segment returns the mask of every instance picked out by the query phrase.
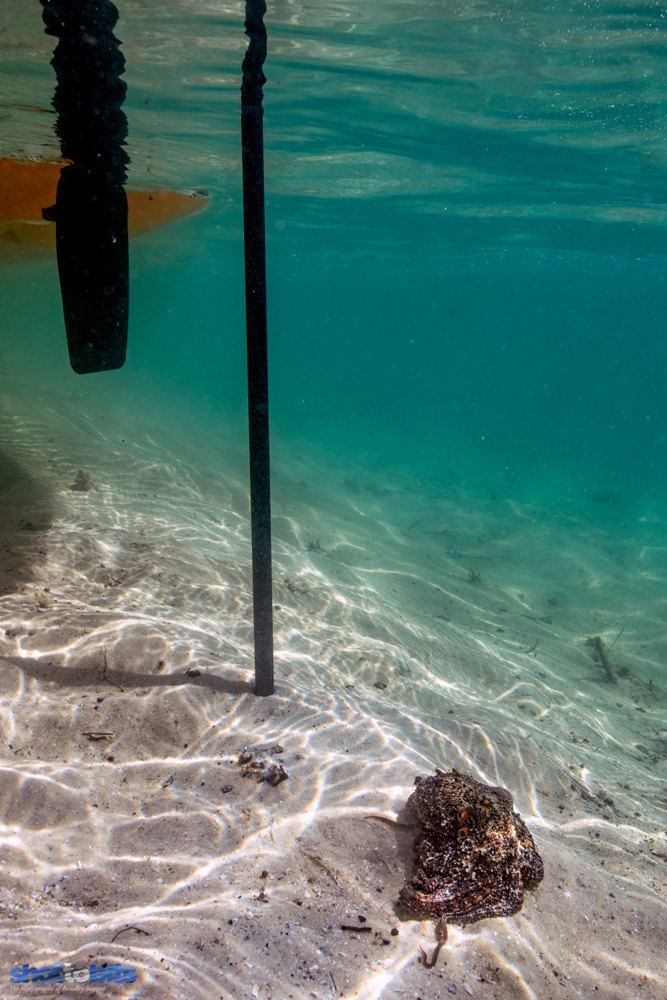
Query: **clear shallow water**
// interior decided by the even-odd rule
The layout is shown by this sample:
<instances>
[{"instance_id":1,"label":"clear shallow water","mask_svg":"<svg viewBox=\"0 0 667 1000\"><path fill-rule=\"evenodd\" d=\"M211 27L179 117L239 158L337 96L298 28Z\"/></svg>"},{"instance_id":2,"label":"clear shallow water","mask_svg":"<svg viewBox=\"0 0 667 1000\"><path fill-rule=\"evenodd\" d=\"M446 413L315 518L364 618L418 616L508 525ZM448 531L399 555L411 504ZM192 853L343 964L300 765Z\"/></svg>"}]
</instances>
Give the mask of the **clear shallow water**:
<instances>
[{"instance_id":1,"label":"clear shallow water","mask_svg":"<svg viewBox=\"0 0 667 1000\"><path fill-rule=\"evenodd\" d=\"M275 900L299 929L294 950L329 988L327 972L369 998L395 987L419 995L432 986L413 956L430 927L401 923L401 946L379 962L368 949L322 965L322 922L302 893L323 894L329 931L358 910L391 927L392 903L410 866L409 842L397 842L398 868L386 859L394 841L363 841L354 825L357 811L402 809L415 774L445 763L510 787L548 862L546 882L517 919L485 922L459 935L447 961L454 982L491 997L490 964L517 996L562 994L555 968L576 991L656 997L665 992L659 928L664 924L665 564L664 138L663 13L659 7L395 4L270 6L265 120L279 705L262 715L242 689L251 668L238 88L244 44L241 5L133 3L122 8L118 30L127 62L130 185L209 191L207 211L132 242L130 358L120 372L79 378L68 367L55 262L0 268L3 307L2 386L4 553L0 560L5 660L4 835L13 853L5 889L20 918L6 939L7 966L49 940L42 964L64 949L77 961L93 950L142 967L139 995L208 995L213 981L230 995L266 995L286 969L283 949L247 970L243 930L218 931L247 902L262 933L266 925L251 856L284 883ZM51 44L31 3L1 13L2 156L54 156ZM287 746L291 791L269 798L265 785L228 799L206 769L222 768L233 784L236 752L255 741ZM346 890L309 883L295 837L334 862ZM108 950L116 929L139 921L160 946ZM75 823L56 808L32 812L33 781L65 792ZM96 719L81 695L99 704L114 740L97 745L83 735ZM211 951L200 948L182 894L191 894ZM611 681L586 642L598 634L610 652ZM375 847L382 849L390 899L378 900ZM97 894L62 889L82 867ZM94 479L88 494L70 489L80 467ZM91 804L90 791L105 790L108 813ZM27 798L12 791L17 759ZM182 815L199 833L185 846ZM282 836L266 833L270 813Z\"/></svg>"},{"instance_id":2,"label":"clear shallow water","mask_svg":"<svg viewBox=\"0 0 667 1000\"><path fill-rule=\"evenodd\" d=\"M664 283L664 141L659 128L666 98L660 68L664 22L660 8L595 4L576 8L513 4L460 6L417 3L354 7L283 4L270 8L266 98L267 194L274 413L278 427L293 430L313 421L366 420L419 434L431 456L485 437L483 461L503 465L557 463L562 482L574 474L574 488L660 496L662 456L667 435L663 398L667 369L662 334ZM237 73L244 44L240 6L141 4L122 11L118 28L127 62L130 184L209 190L213 202L207 215L157 237L161 252L135 245L132 349L155 371L177 369L177 377L238 411L243 404L242 309L239 280L241 212ZM15 106L49 107L53 81L39 12L21 3L4 15L3 92L8 106L0 134L3 154L41 156L57 152L51 115ZM607 487L590 486L586 479L609 480Z\"/></svg>"}]
</instances>

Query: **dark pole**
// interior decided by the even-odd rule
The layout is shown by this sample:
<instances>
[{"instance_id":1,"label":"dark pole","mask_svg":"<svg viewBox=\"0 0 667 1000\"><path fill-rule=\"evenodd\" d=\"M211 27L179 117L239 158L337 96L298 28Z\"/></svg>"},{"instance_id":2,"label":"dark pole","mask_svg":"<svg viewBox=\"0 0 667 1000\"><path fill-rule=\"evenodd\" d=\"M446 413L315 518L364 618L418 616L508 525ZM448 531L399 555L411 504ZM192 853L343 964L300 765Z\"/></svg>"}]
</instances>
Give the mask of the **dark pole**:
<instances>
[{"instance_id":1,"label":"dark pole","mask_svg":"<svg viewBox=\"0 0 667 1000\"><path fill-rule=\"evenodd\" d=\"M57 258L70 363L75 372L83 374L120 368L125 362L128 324L129 280L127 201L124 185L129 158L124 147L128 125L122 107L127 87L121 79L126 64L113 30L119 15L111 0L41 0L47 33L59 39L52 62L58 80L53 105L58 115L56 126L63 157L72 162L61 170L55 206L43 206L44 217L56 223Z\"/></svg>"},{"instance_id":2,"label":"dark pole","mask_svg":"<svg viewBox=\"0 0 667 1000\"><path fill-rule=\"evenodd\" d=\"M248 390L252 559L255 669L255 695L266 696L274 693L271 526L266 289L262 88L266 80L262 68L267 53L267 37L263 19L266 9L265 0L246 0L245 32L250 39L242 68L242 142Z\"/></svg>"}]
</instances>

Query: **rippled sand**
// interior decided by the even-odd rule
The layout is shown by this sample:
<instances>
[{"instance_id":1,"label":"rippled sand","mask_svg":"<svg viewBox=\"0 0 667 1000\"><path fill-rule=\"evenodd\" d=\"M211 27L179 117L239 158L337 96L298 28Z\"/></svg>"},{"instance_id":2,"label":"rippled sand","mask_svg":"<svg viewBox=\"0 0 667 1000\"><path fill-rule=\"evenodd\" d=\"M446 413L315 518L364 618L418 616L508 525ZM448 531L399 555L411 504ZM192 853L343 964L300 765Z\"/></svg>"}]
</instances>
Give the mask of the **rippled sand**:
<instances>
[{"instance_id":1,"label":"rippled sand","mask_svg":"<svg viewBox=\"0 0 667 1000\"><path fill-rule=\"evenodd\" d=\"M138 970L134 985L66 986L59 995L208 998L439 997L456 992L481 998L585 996L663 998L667 984L664 968L667 706L660 673L665 651L663 600L667 555L662 524L582 501L555 507L453 481L447 487L360 465L354 470L333 455L276 451L274 495L277 694L259 701L250 693L249 555L245 458L232 437L169 436L147 415L141 424L91 396L30 407L11 392L3 397L0 491L4 514L0 558L2 727L0 784L2 964L5 997L56 995L53 986L7 986L10 966L118 962ZM417 949L434 945L434 928L394 908L410 868L412 832L364 820L368 812L400 817L414 780L435 767L456 768L511 790L545 860L546 878L518 915L451 930L436 969L422 968ZM275 786L244 773L238 759L245 746L281 761L290 778ZM609 676L586 641L600 635L612 667ZM93 481L90 490L73 490L80 468ZM341 924L372 928L371 932L342 931Z\"/></svg>"}]
</instances>

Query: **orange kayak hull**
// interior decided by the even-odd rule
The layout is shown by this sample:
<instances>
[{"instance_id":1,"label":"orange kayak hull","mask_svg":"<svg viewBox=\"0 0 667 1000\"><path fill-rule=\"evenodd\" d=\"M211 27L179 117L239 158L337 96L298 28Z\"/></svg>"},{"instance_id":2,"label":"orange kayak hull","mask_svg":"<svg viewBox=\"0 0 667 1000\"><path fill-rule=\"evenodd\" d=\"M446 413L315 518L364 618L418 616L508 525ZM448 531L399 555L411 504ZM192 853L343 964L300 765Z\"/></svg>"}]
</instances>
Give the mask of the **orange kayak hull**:
<instances>
[{"instance_id":1,"label":"orange kayak hull","mask_svg":"<svg viewBox=\"0 0 667 1000\"><path fill-rule=\"evenodd\" d=\"M28 263L56 257L55 222L44 221L42 211L55 205L57 185L62 167L67 164L16 160L0 156L0 264ZM128 190L128 228L130 239L199 211L209 204L205 199L167 190L140 191Z\"/></svg>"}]
</instances>

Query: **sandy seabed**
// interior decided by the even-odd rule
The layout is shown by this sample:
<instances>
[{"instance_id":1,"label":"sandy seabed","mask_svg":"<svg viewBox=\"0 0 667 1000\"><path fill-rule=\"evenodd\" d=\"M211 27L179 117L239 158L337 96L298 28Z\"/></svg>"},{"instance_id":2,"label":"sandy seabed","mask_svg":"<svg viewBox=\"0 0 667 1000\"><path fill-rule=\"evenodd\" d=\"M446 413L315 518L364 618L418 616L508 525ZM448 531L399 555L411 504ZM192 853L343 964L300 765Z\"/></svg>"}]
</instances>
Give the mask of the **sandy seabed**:
<instances>
[{"instance_id":1,"label":"sandy seabed","mask_svg":"<svg viewBox=\"0 0 667 1000\"><path fill-rule=\"evenodd\" d=\"M248 501L245 457L231 438L169 437L147 418L133 421L92 395L27 405L21 392L2 396L0 604L1 765L0 964L3 995L286 1000L309 998L439 998L457 993L479 998L637 997L664 1000L667 990L664 943L667 854L667 699L664 693L666 532L659 520L579 501L537 504L506 484L498 494L451 478L447 486L306 450L276 455L274 476L276 695L262 700L252 695ZM410 876L412 831L367 821L369 813L401 818L415 778L437 767L460 770L510 789L545 861L546 877L517 916L451 928L436 969L423 968L418 947L433 948L434 928L395 907L398 893ZM114 963L137 970L134 983L9 984L9 968L66 963L80 968ZM274 786L238 761L245 747L290 775Z\"/></svg>"}]
</instances>

